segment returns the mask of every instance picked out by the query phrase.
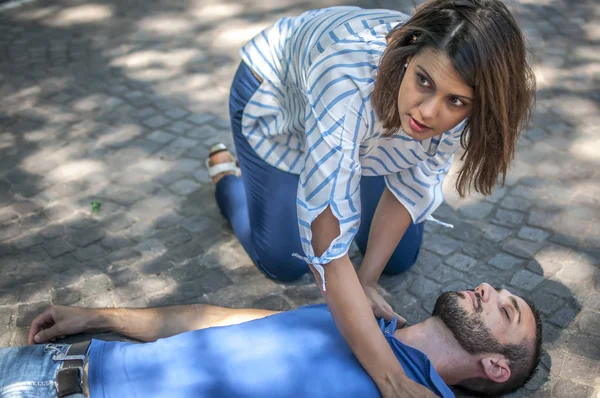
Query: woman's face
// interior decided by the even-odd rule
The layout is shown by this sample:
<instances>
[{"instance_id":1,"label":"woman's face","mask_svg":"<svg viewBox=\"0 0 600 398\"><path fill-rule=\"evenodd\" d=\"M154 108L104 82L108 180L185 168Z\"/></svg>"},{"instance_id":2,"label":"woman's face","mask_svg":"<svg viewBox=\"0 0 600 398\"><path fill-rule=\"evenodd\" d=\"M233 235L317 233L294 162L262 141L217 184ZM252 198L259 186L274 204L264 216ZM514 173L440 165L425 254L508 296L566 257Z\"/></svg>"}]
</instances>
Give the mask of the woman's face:
<instances>
[{"instance_id":1,"label":"woman's face","mask_svg":"<svg viewBox=\"0 0 600 398\"><path fill-rule=\"evenodd\" d=\"M423 140L443 133L453 128L471 114L473 99L473 90L467 85L454 68L450 59L442 52L430 48L426 48L408 60L408 65L399 91L398 102L402 128L408 135L417 140Z\"/></svg>"}]
</instances>

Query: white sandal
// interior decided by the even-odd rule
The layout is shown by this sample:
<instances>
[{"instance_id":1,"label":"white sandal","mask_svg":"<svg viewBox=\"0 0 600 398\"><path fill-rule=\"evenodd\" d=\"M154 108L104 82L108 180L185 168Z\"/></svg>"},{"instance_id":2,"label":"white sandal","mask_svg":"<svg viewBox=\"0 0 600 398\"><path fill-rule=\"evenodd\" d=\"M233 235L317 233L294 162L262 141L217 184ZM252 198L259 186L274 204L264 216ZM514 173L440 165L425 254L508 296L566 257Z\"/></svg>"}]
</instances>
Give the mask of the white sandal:
<instances>
[{"instance_id":1,"label":"white sandal","mask_svg":"<svg viewBox=\"0 0 600 398\"><path fill-rule=\"evenodd\" d=\"M214 154L228 150L226 145L222 143L217 143L211 147L209 151L209 155L205 163L211 180L216 176L222 173L229 172L233 172L237 176L241 176L241 171L238 166L237 162L233 161L220 163L210 166L209 161Z\"/></svg>"}]
</instances>

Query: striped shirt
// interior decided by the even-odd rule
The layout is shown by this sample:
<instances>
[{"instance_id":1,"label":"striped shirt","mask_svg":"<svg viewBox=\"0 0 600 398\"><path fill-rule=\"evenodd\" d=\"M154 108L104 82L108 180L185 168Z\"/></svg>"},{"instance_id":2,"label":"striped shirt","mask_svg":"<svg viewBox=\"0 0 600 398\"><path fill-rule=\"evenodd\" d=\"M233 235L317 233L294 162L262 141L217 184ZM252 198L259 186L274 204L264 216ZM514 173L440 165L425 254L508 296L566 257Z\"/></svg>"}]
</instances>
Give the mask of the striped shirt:
<instances>
[{"instance_id":1,"label":"striped shirt","mask_svg":"<svg viewBox=\"0 0 600 398\"><path fill-rule=\"evenodd\" d=\"M448 171L459 144L464 122L444 134L422 141L415 140L402 131L390 137L382 137L382 123L376 115L370 100L380 59L387 45L386 36L394 27L408 20L408 15L388 10L366 10L356 7L334 7L325 9L309 11L295 17L282 18L248 42L240 51L243 61L261 77L263 82L245 107L242 123L242 132L258 155L268 163L281 170L300 175L297 196L298 221L304 256L298 256L311 264L323 275L322 265L346 254L359 226L361 209L359 186L361 176L384 176L388 188L407 209L415 223L425 221L443 201L442 182ZM340 234L321 257L315 256L311 243L311 222L329 206L339 222Z\"/></svg>"}]
</instances>

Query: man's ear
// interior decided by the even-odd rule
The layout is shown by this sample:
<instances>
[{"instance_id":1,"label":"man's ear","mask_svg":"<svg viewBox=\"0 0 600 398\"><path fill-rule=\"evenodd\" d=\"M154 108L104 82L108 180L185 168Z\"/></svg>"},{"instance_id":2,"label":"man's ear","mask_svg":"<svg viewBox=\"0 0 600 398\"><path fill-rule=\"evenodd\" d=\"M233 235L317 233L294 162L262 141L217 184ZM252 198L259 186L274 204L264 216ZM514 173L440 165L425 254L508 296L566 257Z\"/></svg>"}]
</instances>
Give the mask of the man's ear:
<instances>
[{"instance_id":1,"label":"man's ear","mask_svg":"<svg viewBox=\"0 0 600 398\"><path fill-rule=\"evenodd\" d=\"M510 377L511 373L510 368L507 361L501 354L500 356L487 356L481 359L482 367L486 377L490 380L496 383L503 383L507 381Z\"/></svg>"}]
</instances>

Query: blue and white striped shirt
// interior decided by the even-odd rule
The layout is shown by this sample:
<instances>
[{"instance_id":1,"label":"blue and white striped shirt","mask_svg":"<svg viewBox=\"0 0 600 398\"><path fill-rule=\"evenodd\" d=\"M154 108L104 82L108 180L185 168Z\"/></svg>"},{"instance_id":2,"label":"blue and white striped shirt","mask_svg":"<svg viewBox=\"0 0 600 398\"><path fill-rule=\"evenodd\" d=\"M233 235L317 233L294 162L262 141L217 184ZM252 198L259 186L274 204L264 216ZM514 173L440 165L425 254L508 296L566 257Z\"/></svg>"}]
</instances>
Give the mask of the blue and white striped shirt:
<instances>
[{"instance_id":1,"label":"blue and white striped shirt","mask_svg":"<svg viewBox=\"0 0 600 398\"><path fill-rule=\"evenodd\" d=\"M424 221L443 201L442 182L448 171L459 144L464 123L441 135L422 141L415 140L402 131L389 138L382 137L383 127L370 102L380 59L387 45L386 37L392 28L408 19L408 15L388 10L366 10L356 7L335 7L306 12L296 17L284 17L256 36L241 49L242 60L263 78L263 83L247 104L242 121L242 132L258 155L268 163L284 171L300 175L297 197L298 222L305 259L323 275L322 265L346 254L359 226L361 209L359 186L361 176L385 176L386 185L406 208L415 223ZM340 222L340 234L321 257L315 256L311 243L311 222L329 206Z\"/></svg>"}]
</instances>

